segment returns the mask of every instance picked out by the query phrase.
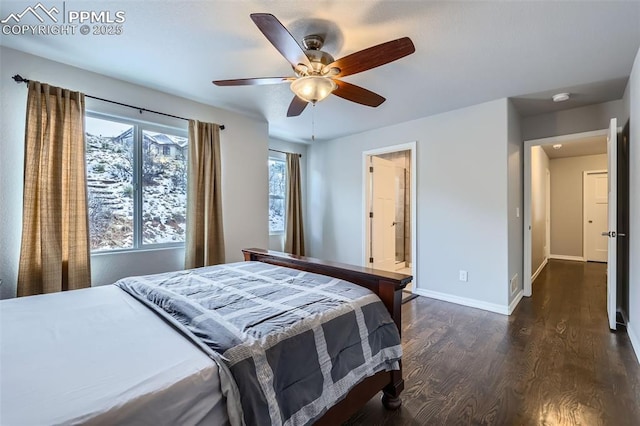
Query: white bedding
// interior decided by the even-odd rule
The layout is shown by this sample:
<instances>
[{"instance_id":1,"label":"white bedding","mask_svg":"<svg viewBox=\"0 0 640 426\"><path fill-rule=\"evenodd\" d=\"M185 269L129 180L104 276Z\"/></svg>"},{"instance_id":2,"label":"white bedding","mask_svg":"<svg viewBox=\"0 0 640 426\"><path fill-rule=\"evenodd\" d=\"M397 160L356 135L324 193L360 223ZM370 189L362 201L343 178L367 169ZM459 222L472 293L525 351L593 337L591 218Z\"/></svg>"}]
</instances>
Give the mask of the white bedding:
<instances>
[{"instance_id":1,"label":"white bedding","mask_svg":"<svg viewBox=\"0 0 640 426\"><path fill-rule=\"evenodd\" d=\"M193 425L202 424L225 425L228 421L216 363L150 310L115 286L106 286L97 288L0 301L0 425L40 425L84 423L95 424L151 424Z\"/></svg>"}]
</instances>

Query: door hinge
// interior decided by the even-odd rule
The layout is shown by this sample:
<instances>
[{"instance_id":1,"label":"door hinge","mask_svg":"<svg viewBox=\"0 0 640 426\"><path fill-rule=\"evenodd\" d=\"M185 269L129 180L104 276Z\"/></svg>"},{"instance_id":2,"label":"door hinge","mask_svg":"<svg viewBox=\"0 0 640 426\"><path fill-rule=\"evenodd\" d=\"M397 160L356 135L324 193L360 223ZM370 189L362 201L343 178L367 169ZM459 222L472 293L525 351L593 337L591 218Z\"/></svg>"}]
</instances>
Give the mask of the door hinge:
<instances>
[{"instance_id":1,"label":"door hinge","mask_svg":"<svg viewBox=\"0 0 640 426\"><path fill-rule=\"evenodd\" d=\"M373 166L370 166L369 168L369 172L372 173L373 173Z\"/></svg>"},{"instance_id":2,"label":"door hinge","mask_svg":"<svg viewBox=\"0 0 640 426\"><path fill-rule=\"evenodd\" d=\"M373 212L370 212L369 214L369 218L373 218Z\"/></svg>"},{"instance_id":3,"label":"door hinge","mask_svg":"<svg viewBox=\"0 0 640 426\"><path fill-rule=\"evenodd\" d=\"M369 263L374 263L374 258L372 257L369 258Z\"/></svg>"}]
</instances>

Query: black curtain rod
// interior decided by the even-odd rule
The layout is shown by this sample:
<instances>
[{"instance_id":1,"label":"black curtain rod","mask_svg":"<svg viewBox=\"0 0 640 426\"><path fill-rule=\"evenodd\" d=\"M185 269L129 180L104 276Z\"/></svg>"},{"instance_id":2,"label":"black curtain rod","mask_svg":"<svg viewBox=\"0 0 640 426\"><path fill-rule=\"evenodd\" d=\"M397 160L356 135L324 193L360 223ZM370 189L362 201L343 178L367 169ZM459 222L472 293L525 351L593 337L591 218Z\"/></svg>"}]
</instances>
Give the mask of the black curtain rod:
<instances>
[{"instance_id":1,"label":"black curtain rod","mask_svg":"<svg viewBox=\"0 0 640 426\"><path fill-rule=\"evenodd\" d=\"M300 157L302 157L302 154L297 153L293 153L279 150L270 148L267 150L272 151L285 154L296 154Z\"/></svg>"},{"instance_id":2,"label":"black curtain rod","mask_svg":"<svg viewBox=\"0 0 640 426\"><path fill-rule=\"evenodd\" d=\"M86 97L118 105L131 108L136 109L142 113L143 111L169 117L183 120L188 121L189 119L182 117L174 115L148 109L134 106L119 102L106 99L85 94L85 98ZM11 78L17 83L29 83L30 80L24 78L18 74L16 74ZM222 125L219 125L220 130L224 130L226 126Z\"/></svg>"}]
</instances>

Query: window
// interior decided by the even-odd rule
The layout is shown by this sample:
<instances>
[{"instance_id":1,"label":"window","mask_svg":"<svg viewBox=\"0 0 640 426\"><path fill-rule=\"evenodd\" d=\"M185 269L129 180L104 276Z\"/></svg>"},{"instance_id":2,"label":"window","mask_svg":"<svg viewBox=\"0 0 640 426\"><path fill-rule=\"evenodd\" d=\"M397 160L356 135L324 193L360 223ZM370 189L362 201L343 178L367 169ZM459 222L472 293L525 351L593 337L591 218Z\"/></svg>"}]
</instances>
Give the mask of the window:
<instances>
[{"instance_id":1,"label":"window","mask_svg":"<svg viewBox=\"0 0 640 426\"><path fill-rule=\"evenodd\" d=\"M283 233L285 224L285 199L286 177L286 166L284 160L273 158L269 158L269 230L270 234L274 234Z\"/></svg>"},{"instance_id":2,"label":"window","mask_svg":"<svg viewBox=\"0 0 640 426\"><path fill-rule=\"evenodd\" d=\"M137 249L184 244L186 229L186 167L188 139L184 130L157 126L129 120L119 119L87 113L85 131L90 239L90 244L92 252L125 249ZM174 152L174 156L165 156L165 147Z\"/></svg>"},{"instance_id":3,"label":"window","mask_svg":"<svg viewBox=\"0 0 640 426\"><path fill-rule=\"evenodd\" d=\"M162 147L163 149L163 155L166 156L170 156L171 154L171 147L167 145L166 145Z\"/></svg>"}]
</instances>

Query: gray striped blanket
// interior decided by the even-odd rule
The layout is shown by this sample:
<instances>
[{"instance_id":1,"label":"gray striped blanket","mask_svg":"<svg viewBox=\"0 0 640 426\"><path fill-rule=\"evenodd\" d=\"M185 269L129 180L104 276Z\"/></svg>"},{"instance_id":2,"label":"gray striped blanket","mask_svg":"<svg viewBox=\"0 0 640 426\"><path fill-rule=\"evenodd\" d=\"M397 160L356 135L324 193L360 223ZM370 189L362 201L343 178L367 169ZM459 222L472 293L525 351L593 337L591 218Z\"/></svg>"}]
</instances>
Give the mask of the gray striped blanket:
<instances>
[{"instance_id":1,"label":"gray striped blanket","mask_svg":"<svg viewBox=\"0 0 640 426\"><path fill-rule=\"evenodd\" d=\"M379 298L367 289L338 279L258 262L242 262L155 275L127 278L116 282L118 286L167 318L189 336L220 365L222 389L227 399L229 416L232 423L252 425L310 425L330 407L345 397L349 390L365 378L379 371L397 369L402 352L397 328Z\"/></svg>"}]
</instances>

